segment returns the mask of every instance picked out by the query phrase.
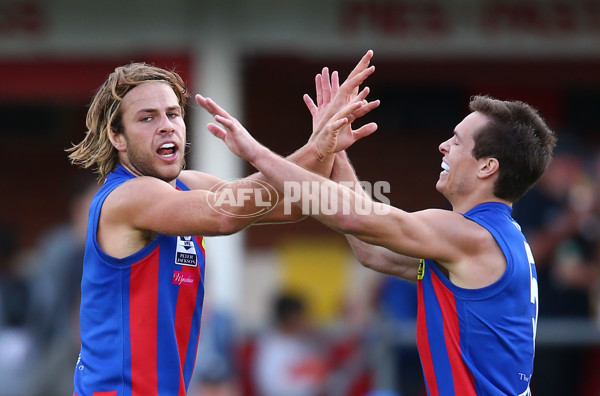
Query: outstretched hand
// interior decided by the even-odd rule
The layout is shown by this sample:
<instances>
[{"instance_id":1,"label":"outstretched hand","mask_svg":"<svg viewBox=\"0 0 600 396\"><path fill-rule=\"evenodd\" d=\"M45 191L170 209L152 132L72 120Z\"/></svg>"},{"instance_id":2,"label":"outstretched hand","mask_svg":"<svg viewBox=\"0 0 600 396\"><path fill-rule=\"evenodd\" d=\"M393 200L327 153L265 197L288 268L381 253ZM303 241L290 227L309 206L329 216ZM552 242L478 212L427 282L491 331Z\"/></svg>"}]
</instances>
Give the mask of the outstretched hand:
<instances>
[{"instance_id":1,"label":"outstretched hand","mask_svg":"<svg viewBox=\"0 0 600 396\"><path fill-rule=\"evenodd\" d=\"M349 146L355 141L366 135L354 134L351 128L351 121L356 113L360 111L365 106L364 101L364 97L368 94L368 90L362 90L359 94L332 116L324 126L320 128L313 140L318 157L321 161L330 155L340 151ZM375 131L376 125L371 131L367 130L367 135Z\"/></svg>"},{"instance_id":2,"label":"outstretched hand","mask_svg":"<svg viewBox=\"0 0 600 396\"><path fill-rule=\"evenodd\" d=\"M351 123L356 119L363 116L379 105L379 100L369 102L365 100L369 92L368 86L359 93L359 87L374 70L374 66L368 66L373 55L373 50L368 50L341 86L339 84L339 77L337 71L332 72L330 81L328 68L323 68L322 72L315 77L316 95L316 105L309 95L304 95L303 99L313 118L313 133L309 140L315 144L319 157L323 158L331 154L345 149L358 140L376 131L377 127L376 123L369 123L355 130L351 128ZM360 97L361 105L352 113L347 115L348 122L338 134L336 145L332 151L325 150L322 139L329 140L324 134L326 131L325 127L332 119L345 105Z\"/></svg>"},{"instance_id":3,"label":"outstretched hand","mask_svg":"<svg viewBox=\"0 0 600 396\"><path fill-rule=\"evenodd\" d=\"M209 112L221 126L214 123L208 123L207 128L211 133L225 142L225 143L232 152L250 162L253 163L264 147L250 135L250 134L237 119L228 113L211 99L198 94L195 98L198 104ZM322 128L323 132L319 138L319 143L324 152L334 152L335 148L338 144L338 136L345 126L349 125L349 116L355 112L363 105L362 101L363 96L360 93L356 98L346 105L332 117L326 125Z\"/></svg>"},{"instance_id":4,"label":"outstretched hand","mask_svg":"<svg viewBox=\"0 0 600 396\"><path fill-rule=\"evenodd\" d=\"M195 98L198 104L209 112L221 126L214 123L207 124L207 129L214 135L224 141L230 150L238 156L250 162L254 161L262 146L259 142L255 140L237 119L228 113L211 99L197 94Z\"/></svg>"}]
</instances>

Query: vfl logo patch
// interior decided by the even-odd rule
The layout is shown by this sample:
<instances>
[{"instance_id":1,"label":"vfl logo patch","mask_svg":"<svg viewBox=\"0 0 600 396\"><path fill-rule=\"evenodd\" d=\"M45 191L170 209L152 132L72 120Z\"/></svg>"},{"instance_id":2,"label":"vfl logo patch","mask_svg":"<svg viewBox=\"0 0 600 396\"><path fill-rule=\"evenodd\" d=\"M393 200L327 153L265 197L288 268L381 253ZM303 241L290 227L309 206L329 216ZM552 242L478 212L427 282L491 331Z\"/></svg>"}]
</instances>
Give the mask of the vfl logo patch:
<instances>
[{"instance_id":1,"label":"vfl logo patch","mask_svg":"<svg viewBox=\"0 0 600 396\"><path fill-rule=\"evenodd\" d=\"M192 236L177 236L177 243L175 259L175 264L181 265L192 266L194 267L197 266L197 256Z\"/></svg>"},{"instance_id":2,"label":"vfl logo patch","mask_svg":"<svg viewBox=\"0 0 600 396\"><path fill-rule=\"evenodd\" d=\"M424 275L424 261L425 260L421 259L419 265L417 276L417 280L422 280Z\"/></svg>"}]
</instances>

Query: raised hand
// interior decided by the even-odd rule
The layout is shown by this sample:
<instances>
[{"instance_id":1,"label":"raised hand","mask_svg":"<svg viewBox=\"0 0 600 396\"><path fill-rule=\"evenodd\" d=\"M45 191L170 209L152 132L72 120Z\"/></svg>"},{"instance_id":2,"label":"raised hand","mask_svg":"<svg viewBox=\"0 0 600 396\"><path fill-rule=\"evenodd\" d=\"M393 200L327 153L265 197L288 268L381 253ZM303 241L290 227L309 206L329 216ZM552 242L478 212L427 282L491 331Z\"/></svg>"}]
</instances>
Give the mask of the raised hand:
<instances>
[{"instance_id":1,"label":"raised hand","mask_svg":"<svg viewBox=\"0 0 600 396\"><path fill-rule=\"evenodd\" d=\"M232 152L250 162L253 162L262 146L259 142L255 140L236 118L232 116L228 113L211 99L197 94L195 98L198 104L209 112L222 127L213 123L207 124L207 129L215 136L223 140Z\"/></svg>"},{"instance_id":2,"label":"raised hand","mask_svg":"<svg viewBox=\"0 0 600 396\"><path fill-rule=\"evenodd\" d=\"M345 106L332 117L328 120L330 121L322 127L319 133L315 138L314 142L318 157L321 161L328 156L342 150L341 148L345 143L340 144L340 137L348 140L348 136L343 133L350 128L350 119L354 113L360 110L360 108L364 106L362 97L365 94L361 92L357 97Z\"/></svg>"},{"instance_id":3,"label":"raised hand","mask_svg":"<svg viewBox=\"0 0 600 396\"><path fill-rule=\"evenodd\" d=\"M359 87L369 75L373 73L374 67L369 65L374 52L369 50L362 58L344 82L340 87L338 74L335 70L332 74L330 82L328 69L324 68L321 73L316 76L315 80L317 105L313 101L309 95L304 95L303 99L313 118L313 133L309 140L316 144L318 156L323 157L332 153L323 150L320 140L324 131L324 127L339 110L358 96L362 97L362 105L354 112L347 116L349 122L340 132L333 153L343 150L351 145L356 141L374 132L377 128L376 123L369 123L354 131L351 127L351 123L356 119L366 114L379 105L379 100L368 102L364 100L369 92L368 87L359 93Z\"/></svg>"},{"instance_id":4,"label":"raised hand","mask_svg":"<svg viewBox=\"0 0 600 396\"><path fill-rule=\"evenodd\" d=\"M206 128L214 135L223 140L232 152L250 162L253 163L256 158L264 147L250 135L237 119L228 113L211 99L197 94L195 98L199 105L208 111L221 126L214 123L209 123ZM337 140L340 132L345 126L349 124L349 116L358 110L363 104L363 93L359 93L358 96L336 113L322 129L323 130L318 139L319 144L322 150L327 153L333 153L335 148L338 144Z\"/></svg>"}]
</instances>

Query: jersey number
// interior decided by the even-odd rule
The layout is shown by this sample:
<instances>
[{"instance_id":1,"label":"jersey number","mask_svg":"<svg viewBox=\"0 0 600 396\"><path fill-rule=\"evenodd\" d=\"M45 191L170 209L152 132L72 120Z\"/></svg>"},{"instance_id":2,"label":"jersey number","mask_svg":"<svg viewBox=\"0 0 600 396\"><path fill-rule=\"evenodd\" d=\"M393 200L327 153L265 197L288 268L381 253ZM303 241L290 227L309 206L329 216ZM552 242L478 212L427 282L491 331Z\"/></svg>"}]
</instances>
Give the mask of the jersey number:
<instances>
[{"instance_id":1,"label":"jersey number","mask_svg":"<svg viewBox=\"0 0 600 396\"><path fill-rule=\"evenodd\" d=\"M538 312L539 308L538 299L538 286L537 279L533 276L533 272L535 267L534 259L530 247L527 242L524 242L525 248L529 263L530 279L531 284L530 293L530 302L535 305L535 315L532 319L533 333L533 337L534 349L535 347L535 343L537 328Z\"/></svg>"},{"instance_id":2,"label":"jersey number","mask_svg":"<svg viewBox=\"0 0 600 396\"><path fill-rule=\"evenodd\" d=\"M538 300L538 286L537 279L533 276L535 265L533 255L531 251L530 247L525 240L524 245L528 259L529 264L530 278L530 302L535 305L535 313L532 318L533 342L533 347L535 351L535 342L537 329L538 311L539 307ZM529 385L526 390L518 396L531 396ZM529 380L532 378L530 376Z\"/></svg>"}]
</instances>

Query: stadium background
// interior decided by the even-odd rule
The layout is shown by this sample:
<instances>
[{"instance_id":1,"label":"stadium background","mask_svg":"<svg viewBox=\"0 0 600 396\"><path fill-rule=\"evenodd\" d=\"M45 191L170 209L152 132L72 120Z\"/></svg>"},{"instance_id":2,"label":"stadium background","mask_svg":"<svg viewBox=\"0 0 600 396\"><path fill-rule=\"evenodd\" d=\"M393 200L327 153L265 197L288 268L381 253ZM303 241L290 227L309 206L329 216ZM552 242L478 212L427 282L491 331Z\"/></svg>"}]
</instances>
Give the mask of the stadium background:
<instances>
[{"instance_id":1,"label":"stadium background","mask_svg":"<svg viewBox=\"0 0 600 396\"><path fill-rule=\"evenodd\" d=\"M2 263L2 277L27 277L28 268L18 268L47 232L69 218L73 182L85 173L69 165L64 149L83 137L86 109L93 92L116 66L132 61L143 61L177 70L188 84L191 92L210 96L240 119L257 139L284 156L304 144L310 133L310 119L301 95L314 92L314 76L325 65L345 76L367 48L375 50L376 73L368 79L372 98L380 98L383 104L367 118L379 123L379 131L348 150L361 180L389 182L391 204L409 210L448 206L434 188L441 158L437 148L466 113L469 96L482 93L505 99L520 99L537 107L561 138L585 149L580 154L594 156L598 148L600 112L600 1L406 0L202 1L128 1L4 0L0 2L0 134L3 146L0 224L10 234L17 253ZM310 219L291 225L253 227L236 236L208 239L207 309L224 313L233 320L236 337L243 344L270 323L270 301L280 289L301 293L307 302L312 321L347 333L355 324L347 319L348 309L369 316L374 285L382 279L357 265L343 238ZM188 110L189 166L230 180L253 172L205 130L208 117L193 102ZM591 314L589 320L546 322L540 317L540 347L593 349L599 342ZM388 387L391 377L380 374L370 377L371 389ZM366 320L375 327L386 323ZM390 344L412 340L392 339Z\"/></svg>"}]
</instances>

